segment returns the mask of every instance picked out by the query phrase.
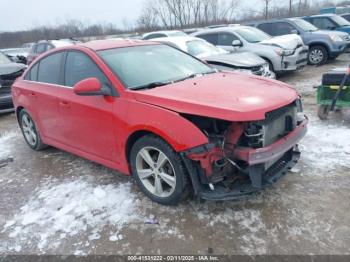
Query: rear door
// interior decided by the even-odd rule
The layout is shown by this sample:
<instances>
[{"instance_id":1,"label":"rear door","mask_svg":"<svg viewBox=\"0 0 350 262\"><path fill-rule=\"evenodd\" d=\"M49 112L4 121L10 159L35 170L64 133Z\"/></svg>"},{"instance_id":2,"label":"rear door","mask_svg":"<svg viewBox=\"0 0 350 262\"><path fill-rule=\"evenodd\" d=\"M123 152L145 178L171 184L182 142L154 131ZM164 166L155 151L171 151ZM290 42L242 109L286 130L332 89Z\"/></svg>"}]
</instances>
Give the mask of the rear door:
<instances>
[{"instance_id":1,"label":"rear door","mask_svg":"<svg viewBox=\"0 0 350 262\"><path fill-rule=\"evenodd\" d=\"M30 104L30 110L39 126L40 131L42 136L52 139L57 140L59 136L59 127L58 97L60 93L62 81L62 65L65 54L65 52L56 52L45 57L36 63L27 74L25 77L28 89L24 92Z\"/></svg>"},{"instance_id":2,"label":"rear door","mask_svg":"<svg viewBox=\"0 0 350 262\"><path fill-rule=\"evenodd\" d=\"M73 86L78 82L84 79L93 77L99 79L102 85L112 89L110 82L94 61L86 54L80 51L69 51L66 56L64 72L64 82L65 88L62 88L62 92L58 104L61 117L60 121L62 130L61 134L64 139L64 143L81 151L108 160L115 158L116 152L116 139L114 129L113 106L115 98L103 96L79 96L74 93Z\"/></svg>"}]
</instances>

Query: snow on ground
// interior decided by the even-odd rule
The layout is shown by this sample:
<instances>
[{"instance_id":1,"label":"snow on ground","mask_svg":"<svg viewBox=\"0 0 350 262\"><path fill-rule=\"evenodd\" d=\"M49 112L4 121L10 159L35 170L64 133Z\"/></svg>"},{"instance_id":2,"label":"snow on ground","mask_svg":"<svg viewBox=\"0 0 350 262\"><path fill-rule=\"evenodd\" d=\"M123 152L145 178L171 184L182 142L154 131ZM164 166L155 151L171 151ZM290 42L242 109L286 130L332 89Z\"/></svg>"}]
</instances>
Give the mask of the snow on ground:
<instances>
[{"instance_id":1,"label":"snow on ground","mask_svg":"<svg viewBox=\"0 0 350 262\"><path fill-rule=\"evenodd\" d=\"M13 144L13 139L19 135L19 133L15 131L10 131L12 132L5 132L4 134L0 134L0 159L3 159L11 156L11 150L14 145Z\"/></svg>"},{"instance_id":2,"label":"snow on ground","mask_svg":"<svg viewBox=\"0 0 350 262\"><path fill-rule=\"evenodd\" d=\"M50 181L40 186L38 190L11 220L4 225L2 233L6 233L14 240L9 249L21 249L21 244L26 244L29 242L33 242L37 243L37 248L43 252L48 248L54 246L58 246L68 237L73 237L79 234L90 232L88 236L89 240L95 240L100 238L100 234L105 226L112 226L113 230L110 237L110 241L117 241L123 238L120 232L126 224L131 223L140 219L140 217L136 207L138 202L135 194L130 192L131 183L122 183L118 185L105 185L95 186L86 178L80 178L70 181Z\"/></svg>"},{"instance_id":3,"label":"snow on ground","mask_svg":"<svg viewBox=\"0 0 350 262\"><path fill-rule=\"evenodd\" d=\"M302 159L304 163L313 167L317 174L321 169L323 175L329 171L331 172L340 167L350 168L350 128L343 123L331 124L327 121L322 121L313 117L312 117L309 124L307 134L300 144L300 148L302 153Z\"/></svg>"}]
</instances>

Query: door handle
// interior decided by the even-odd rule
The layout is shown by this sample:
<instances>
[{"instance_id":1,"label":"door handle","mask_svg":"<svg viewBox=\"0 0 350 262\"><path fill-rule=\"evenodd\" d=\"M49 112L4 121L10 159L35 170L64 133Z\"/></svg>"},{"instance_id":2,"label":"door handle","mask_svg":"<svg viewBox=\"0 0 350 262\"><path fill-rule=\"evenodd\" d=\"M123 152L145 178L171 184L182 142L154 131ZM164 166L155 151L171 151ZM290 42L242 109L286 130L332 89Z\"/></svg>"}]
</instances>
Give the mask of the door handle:
<instances>
[{"instance_id":1,"label":"door handle","mask_svg":"<svg viewBox=\"0 0 350 262\"><path fill-rule=\"evenodd\" d=\"M32 98L36 98L36 94L33 92L32 92L28 95Z\"/></svg>"},{"instance_id":2,"label":"door handle","mask_svg":"<svg viewBox=\"0 0 350 262\"><path fill-rule=\"evenodd\" d=\"M67 108L70 108L70 103L66 101L61 101L59 102L60 106Z\"/></svg>"}]
</instances>

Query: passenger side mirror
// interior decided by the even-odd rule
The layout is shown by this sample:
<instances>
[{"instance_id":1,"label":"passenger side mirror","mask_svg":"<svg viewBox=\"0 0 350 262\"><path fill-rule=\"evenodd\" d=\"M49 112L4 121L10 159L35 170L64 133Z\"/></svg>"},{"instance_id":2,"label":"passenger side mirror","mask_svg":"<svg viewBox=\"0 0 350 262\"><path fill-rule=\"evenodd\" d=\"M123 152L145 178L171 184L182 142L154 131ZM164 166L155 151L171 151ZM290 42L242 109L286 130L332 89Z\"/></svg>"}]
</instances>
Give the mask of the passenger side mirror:
<instances>
[{"instance_id":1,"label":"passenger side mirror","mask_svg":"<svg viewBox=\"0 0 350 262\"><path fill-rule=\"evenodd\" d=\"M300 34L298 30L294 29L289 32L292 34Z\"/></svg>"},{"instance_id":2,"label":"passenger side mirror","mask_svg":"<svg viewBox=\"0 0 350 262\"><path fill-rule=\"evenodd\" d=\"M243 45L241 41L239 40L235 40L232 42L232 46L235 47L241 47Z\"/></svg>"},{"instance_id":3,"label":"passenger side mirror","mask_svg":"<svg viewBox=\"0 0 350 262\"><path fill-rule=\"evenodd\" d=\"M100 96L98 95L104 96L108 96L112 95L110 89L106 87L103 87L100 81L96 78L88 78L83 80L82 80L74 85L73 89L75 93L75 94L83 96Z\"/></svg>"}]
</instances>

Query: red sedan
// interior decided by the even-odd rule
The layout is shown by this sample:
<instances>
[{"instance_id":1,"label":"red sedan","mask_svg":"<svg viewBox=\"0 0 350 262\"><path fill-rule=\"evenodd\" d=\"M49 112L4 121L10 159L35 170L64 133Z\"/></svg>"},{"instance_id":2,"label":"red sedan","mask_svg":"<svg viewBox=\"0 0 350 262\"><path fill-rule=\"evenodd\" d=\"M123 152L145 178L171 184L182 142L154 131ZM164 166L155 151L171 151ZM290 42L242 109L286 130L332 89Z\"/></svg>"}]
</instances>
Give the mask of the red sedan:
<instances>
[{"instance_id":1,"label":"red sedan","mask_svg":"<svg viewBox=\"0 0 350 262\"><path fill-rule=\"evenodd\" d=\"M216 200L231 199L255 192L274 182L295 165L300 154L296 145L306 132L307 121L303 114L300 100L296 91L284 83L259 77L229 72L219 72L201 61L170 46L145 41L117 40L94 41L83 45L65 47L47 52L35 60L23 75L13 84L13 98L20 126L27 144L34 150L41 150L50 145L89 159L134 177L141 190L154 201L164 204L176 204L190 193L202 198Z\"/></svg>"}]
</instances>

